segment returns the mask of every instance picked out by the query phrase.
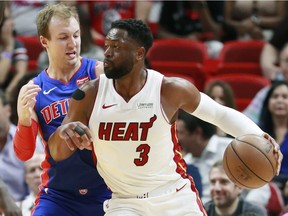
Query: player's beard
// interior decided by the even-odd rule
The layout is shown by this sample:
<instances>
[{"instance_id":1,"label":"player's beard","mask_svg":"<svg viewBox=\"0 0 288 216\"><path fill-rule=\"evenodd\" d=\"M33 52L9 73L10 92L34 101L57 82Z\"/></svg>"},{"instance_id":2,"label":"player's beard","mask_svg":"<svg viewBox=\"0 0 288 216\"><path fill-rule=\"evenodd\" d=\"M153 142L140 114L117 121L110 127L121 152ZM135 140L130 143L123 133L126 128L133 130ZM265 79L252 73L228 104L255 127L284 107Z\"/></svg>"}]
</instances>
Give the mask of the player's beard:
<instances>
[{"instance_id":1,"label":"player's beard","mask_svg":"<svg viewBox=\"0 0 288 216\"><path fill-rule=\"evenodd\" d=\"M127 59L123 64L117 67L113 67L113 63L111 62L110 61L110 65L112 65L112 67L104 67L104 71L107 78L110 79L119 79L128 74L132 69L134 64L132 59Z\"/></svg>"}]
</instances>

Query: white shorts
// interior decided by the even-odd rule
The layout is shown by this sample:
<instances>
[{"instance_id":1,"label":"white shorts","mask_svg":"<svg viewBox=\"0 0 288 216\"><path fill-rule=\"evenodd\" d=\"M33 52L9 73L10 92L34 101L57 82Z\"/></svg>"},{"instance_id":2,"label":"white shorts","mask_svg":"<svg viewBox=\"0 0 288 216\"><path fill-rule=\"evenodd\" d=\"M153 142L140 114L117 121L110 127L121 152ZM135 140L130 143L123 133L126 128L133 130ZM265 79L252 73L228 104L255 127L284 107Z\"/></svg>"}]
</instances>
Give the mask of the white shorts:
<instances>
[{"instance_id":1,"label":"white shorts","mask_svg":"<svg viewBox=\"0 0 288 216\"><path fill-rule=\"evenodd\" d=\"M174 184L165 189L156 189L156 190L140 196L132 197L121 197L113 195L111 199L105 201L104 206L105 216L152 216L156 215L175 216L205 216L207 215L204 209L201 201L199 197L196 192L192 191L190 179L181 179Z\"/></svg>"}]
</instances>

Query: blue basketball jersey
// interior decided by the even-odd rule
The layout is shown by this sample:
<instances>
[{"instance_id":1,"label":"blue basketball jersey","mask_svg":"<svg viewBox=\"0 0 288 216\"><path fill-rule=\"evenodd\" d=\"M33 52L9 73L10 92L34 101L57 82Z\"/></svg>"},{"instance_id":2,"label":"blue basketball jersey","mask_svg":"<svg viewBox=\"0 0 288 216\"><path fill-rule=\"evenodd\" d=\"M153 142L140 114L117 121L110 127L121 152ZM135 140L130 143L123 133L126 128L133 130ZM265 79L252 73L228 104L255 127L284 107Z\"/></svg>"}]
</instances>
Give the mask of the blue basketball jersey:
<instances>
[{"instance_id":1,"label":"blue basketball jersey","mask_svg":"<svg viewBox=\"0 0 288 216\"><path fill-rule=\"evenodd\" d=\"M42 189L47 189L45 191L51 189L65 192L69 191L76 196L85 196L98 197L98 200L103 201L110 197L111 193L98 173L96 167L95 158L91 150L78 150L67 159L57 163L51 158L47 144L47 142L50 136L61 124L68 110L69 100L73 93L79 86L88 81L96 78L96 73L95 68L96 60L84 58L83 57L81 66L78 70L67 83L62 82L62 81L50 78L44 69L38 76L34 78L34 83L40 86L42 90L39 93L36 98L35 109L40 127L40 133L44 141L46 157L42 164L43 172L41 176L42 180Z\"/></svg>"},{"instance_id":2,"label":"blue basketball jersey","mask_svg":"<svg viewBox=\"0 0 288 216\"><path fill-rule=\"evenodd\" d=\"M35 107L39 123L41 126L41 132L45 141L47 142L50 136L62 122L64 118L68 111L68 107L69 101L74 91L82 84L88 81L96 78L96 74L95 69L96 60L84 58L82 60L82 64L78 71L76 72L68 83L65 83L59 80L53 79L48 76L45 70L40 73L34 80L35 84L39 85L42 90L39 93L36 98L37 101Z\"/></svg>"}]
</instances>

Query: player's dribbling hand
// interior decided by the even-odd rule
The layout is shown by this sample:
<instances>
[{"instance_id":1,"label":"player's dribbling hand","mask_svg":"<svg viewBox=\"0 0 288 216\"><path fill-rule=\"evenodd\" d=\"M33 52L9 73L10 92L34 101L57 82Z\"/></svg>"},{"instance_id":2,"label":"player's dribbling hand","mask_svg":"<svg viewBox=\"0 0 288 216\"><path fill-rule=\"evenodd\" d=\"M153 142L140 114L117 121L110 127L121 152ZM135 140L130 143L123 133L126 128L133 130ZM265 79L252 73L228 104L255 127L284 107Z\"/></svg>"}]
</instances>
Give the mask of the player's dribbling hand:
<instances>
[{"instance_id":1,"label":"player's dribbling hand","mask_svg":"<svg viewBox=\"0 0 288 216\"><path fill-rule=\"evenodd\" d=\"M85 149L92 150L92 136L90 130L87 126L80 122L72 122L61 126L61 131L60 129L59 136L63 139L64 139L68 147L71 151L74 151L77 147L81 150Z\"/></svg>"},{"instance_id":2,"label":"player's dribbling hand","mask_svg":"<svg viewBox=\"0 0 288 216\"><path fill-rule=\"evenodd\" d=\"M34 107L36 102L36 98L35 98L37 95L41 90L42 89L31 80L28 83L23 86L22 87L19 92L17 106L17 108L19 123L25 126L30 126L31 124L32 111Z\"/></svg>"},{"instance_id":3,"label":"player's dribbling hand","mask_svg":"<svg viewBox=\"0 0 288 216\"><path fill-rule=\"evenodd\" d=\"M262 136L268 140L273 146L274 147L274 151L277 161L277 171L276 175L279 175L280 170L281 166L281 163L283 158L283 154L281 153L279 144L268 134L266 133L265 132Z\"/></svg>"}]
</instances>

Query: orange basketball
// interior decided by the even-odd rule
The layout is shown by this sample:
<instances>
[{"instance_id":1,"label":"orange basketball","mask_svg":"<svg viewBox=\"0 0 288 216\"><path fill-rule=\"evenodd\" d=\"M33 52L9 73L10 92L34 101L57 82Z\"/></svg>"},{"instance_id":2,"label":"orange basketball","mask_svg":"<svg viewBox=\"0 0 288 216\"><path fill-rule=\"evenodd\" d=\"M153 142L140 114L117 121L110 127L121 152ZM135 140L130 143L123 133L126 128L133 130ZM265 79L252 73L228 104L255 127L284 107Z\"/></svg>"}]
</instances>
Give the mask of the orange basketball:
<instances>
[{"instance_id":1,"label":"orange basketball","mask_svg":"<svg viewBox=\"0 0 288 216\"><path fill-rule=\"evenodd\" d=\"M261 136L249 134L238 137L232 140L232 141L227 147L224 153L223 160L223 166L226 173L229 178L237 185L243 188L255 189L260 187L271 181L275 175L277 170L277 162L273 150L273 146L268 140Z\"/></svg>"}]
</instances>

